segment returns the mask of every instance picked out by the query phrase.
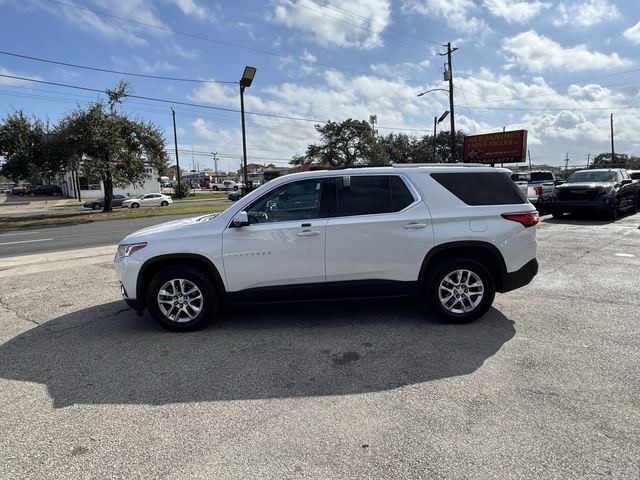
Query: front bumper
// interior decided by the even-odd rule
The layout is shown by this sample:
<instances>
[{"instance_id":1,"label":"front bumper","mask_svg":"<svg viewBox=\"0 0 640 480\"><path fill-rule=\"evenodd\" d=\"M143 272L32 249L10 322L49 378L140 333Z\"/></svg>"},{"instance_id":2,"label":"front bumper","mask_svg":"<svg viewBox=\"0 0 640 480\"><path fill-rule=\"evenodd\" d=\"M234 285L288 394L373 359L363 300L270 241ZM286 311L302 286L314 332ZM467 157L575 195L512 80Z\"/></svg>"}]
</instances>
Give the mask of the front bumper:
<instances>
[{"instance_id":1,"label":"front bumper","mask_svg":"<svg viewBox=\"0 0 640 480\"><path fill-rule=\"evenodd\" d=\"M591 210L597 210L601 211L609 209L613 204L609 197L590 200L556 200L554 207L557 211L567 212Z\"/></svg>"},{"instance_id":2,"label":"front bumper","mask_svg":"<svg viewBox=\"0 0 640 480\"><path fill-rule=\"evenodd\" d=\"M530 283L537 273L539 265L537 259L534 258L518 270L514 272L507 273L503 279L501 292L504 293L524 286Z\"/></svg>"}]
</instances>

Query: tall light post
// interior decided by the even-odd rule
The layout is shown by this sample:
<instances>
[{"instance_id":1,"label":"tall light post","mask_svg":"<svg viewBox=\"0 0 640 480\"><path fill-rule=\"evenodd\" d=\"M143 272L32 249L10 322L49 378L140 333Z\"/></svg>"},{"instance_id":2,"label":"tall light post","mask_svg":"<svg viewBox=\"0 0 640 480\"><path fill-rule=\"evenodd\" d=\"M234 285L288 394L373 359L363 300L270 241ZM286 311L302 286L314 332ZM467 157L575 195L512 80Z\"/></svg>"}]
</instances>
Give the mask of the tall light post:
<instances>
[{"instance_id":1,"label":"tall light post","mask_svg":"<svg viewBox=\"0 0 640 480\"><path fill-rule=\"evenodd\" d=\"M448 109L439 118L435 116L434 117L434 122L433 143L433 155L434 163L436 163L436 143L437 125L443 121L447 116L449 113Z\"/></svg>"},{"instance_id":2,"label":"tall light post","mask_svg":"<svg viewBox=\"0 0 640 480\"><path fill-rule=\"evenodd\" d=\"M433 141L434 147L433 145L434 155L434 163L436 158L436 138L435 140L436 132L436 126L443 120L444 120L449 113L449 111L445 111L441 116L439 121L437 117L434 117L434 136ZM442 88L433 88L435 89L430 89L417 94L417 97L421 97L428 93L435 91L443 91L449 95L449 90ZM452 159L453 162L453 156Z\"/></svg>"},{"instance_id":3,"label":"tall light post","mask_svg":"<svg viewBox=\"0 0 640 480\"><path fill-rule=\"evenodd\" d=\"M256 68L246 65L244 71L239 83L240 87L241 117L242 129L243 157L243 172L244 194L249 190L248 180L247 163L246 140L245 118L244 107L244 92L245 88L250 87L256 72Z\"/></svg>"}]
</instances>

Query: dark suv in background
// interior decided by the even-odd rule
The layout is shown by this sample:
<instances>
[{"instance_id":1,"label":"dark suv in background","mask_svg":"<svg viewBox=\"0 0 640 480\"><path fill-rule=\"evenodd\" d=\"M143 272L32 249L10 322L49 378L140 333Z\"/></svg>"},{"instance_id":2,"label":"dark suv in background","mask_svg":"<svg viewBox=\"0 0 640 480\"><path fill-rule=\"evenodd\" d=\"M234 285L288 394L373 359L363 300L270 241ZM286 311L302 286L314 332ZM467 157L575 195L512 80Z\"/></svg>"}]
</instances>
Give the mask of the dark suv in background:
<instances>
[{"instance_id":1,"label":"dark suv in background","mask_svg":"<svg viewBox=\"0 0 640 480\"><path fill-rule=\"evenodd\" d=\"M583 211L598 211L606 214L608 219L615 220L622 211L636 212L638 208L638 183L632 179L626 169L593 169L577 171L570 175L565 183L556 187L556 200L554 205L553 216L558 219L565 213L573 213Z\"/></svg>"}]
</instances>

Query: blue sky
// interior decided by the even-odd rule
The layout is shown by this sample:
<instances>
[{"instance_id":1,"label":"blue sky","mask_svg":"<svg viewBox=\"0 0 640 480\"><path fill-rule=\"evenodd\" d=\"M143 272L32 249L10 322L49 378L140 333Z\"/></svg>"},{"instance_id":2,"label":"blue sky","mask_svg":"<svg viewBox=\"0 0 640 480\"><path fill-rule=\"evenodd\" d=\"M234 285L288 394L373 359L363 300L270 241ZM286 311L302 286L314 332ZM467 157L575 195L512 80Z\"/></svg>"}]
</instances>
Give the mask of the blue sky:
<instances>
[{"instance_id":1,"label":"blue sky","mask_svg":"<svg viewBox=\"0 0 640 480\"><path fill-rule=\"evenodd\" d=\"M560 1L480 0L292 0L207 2L203 0L0 0L0 51L104 69L201 80L238 81L245 64L258 68L253 86L247 90L246 106L249 111L319 120L365 119L376 114L380 133L400 132L415 134L432 130L433 118L449 108L446 93L436 91L419 98L415 95L425 89L446 87L442 79L444 42L459 48L453 55L457 127L470 134L520 128L529 130L529 146L534 163L561 164L567 152L574 166L586 163L587 154L609 151L609 114L613 112L616 131L616 151L640 156L640 10L636 0L564 0ZM98 89L113 87L121 77L130 81L135 94L234 110L239 106L237 85L137 78L39 62L0 54L0 73ZM207 152L218 151L222 169L239 167L241 149L238 113L176 105L182 162L192 160L210 168L214 164ZM312 122L248 115L248 150L250 162L283 164L316 138ZM98 99L100 94L0 77L0 116L19 108L53 122L77 106ZM122 110L155 122L166 130L168 145L173 145L170 104L129 98Z\"/></svg>"}]
</instances>

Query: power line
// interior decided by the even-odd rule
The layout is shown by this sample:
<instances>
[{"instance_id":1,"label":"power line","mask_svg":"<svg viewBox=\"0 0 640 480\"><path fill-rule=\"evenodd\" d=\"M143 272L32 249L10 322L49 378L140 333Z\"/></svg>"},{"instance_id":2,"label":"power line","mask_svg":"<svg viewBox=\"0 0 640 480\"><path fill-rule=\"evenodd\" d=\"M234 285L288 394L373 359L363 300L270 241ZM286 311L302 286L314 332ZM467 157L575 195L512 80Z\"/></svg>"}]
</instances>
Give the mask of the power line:
<instances>
[{"instance_id":1,"label":"power line","mask_svg":"<svg viewBox=\"0 0 640 480\"><path fill-rule=\"evenodd\" d=\"M371 33L377 35L383 36L387 38L408 46L416 48L420 48L419 46L409 43L397 38L384 33L381 31L376 31L366 26L347 21L347 20L334 16L300 3L293 4L297 7L301 7L314 12L318 13L318 14L338 21L345 24L350 25L363 30ZM320 5L319 6L325 7L328 5ZM315 2L311 2L317 5L319 5Z\"/></svg>"},{"instance_id":2,"label":"power line","mask_svg":"<svg viewBox=\"0 0 640 480\"><path fill-rule=\"evenodd\" d=\"M234 81L224 81L206 80L185 78L162 76L128 72L113 70L100 67L94 67L58 61L25 55L4 51L0 51L0 54L24 59L63 66L88 70L107 73L152 79L157 79L184 82L204 83L223 84L237 84L240 82Z\"/></svg>"},{"instance_id":3,"label":"power line","mask_svg":"<svg viewBox=\"0 0 640 480\"><path fill-rule=\"evenodd\" d=\"M461 108L467 108L479 110L513 111L588 111L613 110L640 109L640 106L617 106L595 107L569 108L529 108L525 107L519 108L515 107L511 108L501 107L490 107L466 105L460 105Z\"/></svg>"},{"instance_id":4,"label":"power line","mask_svg":"<svg viewBox=\"0 0 640 480\"><path fill-rule=\"evenodd\" d=\"M130 94L126 97L151 101L206 109L236 113L240 113L240 110L228 108L177 101L152 97ZM43 84L75 89L97 93L104 94L104 90L81 86L35 79L31 78L4 74L0 74L1 77ZM316 119L258 112L245 111L246 114L269 118L273 118L290 120L308 122L319 124L325 124L330 122ZM416 129L397 127L391 127L379 126L380 129L422 132L422 129Z\"/></svg>"},{"instance_id":5,"label":"power line","mask_svg":"<svg viewBox=\"0 0 640 480\"><path fill-rule=\"evenodd\" d=\"M410 37L420 41L436 45L441 47L441 42L437 42L421 37L408 33L401 32L396 29L390 29L385 25L349 11L328 3L329 2L324 3L318 0L309 0L312 2L320 6L340 12L345 15L361 20L373 25L376 25L382 28L387 28L388 30L396 32L401 35L406 37Z\"/></svg>"},{"instance_id":6,"label":"power line","mask_svg":"<svg viewBox=\"0 0 640 480\"><path fill-rule=\"evenodd\" d=\"M73 8L89 12L97 15L115 19L124 22L144 27L167 32L213 43L245 50L289 60L292 58L291 55L284 54L238 44L188 32L178 30L162 25L157 25L119 16L103 11L91 9L83 6L68 3L57 0L44 0L67 8ZM369 75L372 73L341 67L339 67L315 61L313 64L338 71L342 71L364 75ZM406 83L418 85L422 85L425 83L415 80L404 79ZM379 75L381 78L396 79L396 77L389 75L387 76Z\"/></svg>"}]
</instances>

